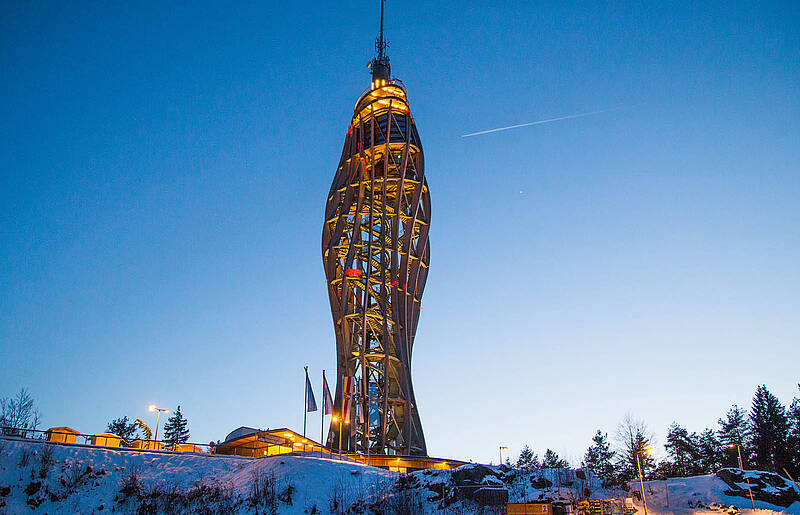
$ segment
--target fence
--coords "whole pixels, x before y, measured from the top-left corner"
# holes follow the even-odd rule
[[[210,454],[215,454],[215,444],[187,442],[183,443],[175,443],[170,441],[147,439],[136,439],[129,442],[125,438],[109,433],[85,434],[63,428],[54,428],[46,430],[0,426],[0,435],[2,436],[64,444],[101,447],[111,447],[126,450],[139,450],[183,453],[188,452]]]
[[[163,440],[141,439],[129,441],[117,435],[110,433],[85,434],[63,428],[53,428],[46,430],[0,426],[0,437],[8,437],[70,445],[96,447],[113,448],[128,451],[142,451],[172,453],[183,453],[190,452],[205,455],[261,458],[266,456],[231,454],[227,453],[223,454],[216,452],[217,444],[213,443],[206,444],[189,442],[178,444]],[[324,457],[331,459],[359,463],[365,460],[360,456],[344,453],[340,454],[324,449],[321,451],[303,451],[299,450],[272,456]]]

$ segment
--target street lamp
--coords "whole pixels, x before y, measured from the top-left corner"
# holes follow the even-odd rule
[[[509,448],[506,446],[501,446],[503,445],[499,446],[500,461],[499,465],[502,465],[503,463],[502,456],[502,452],[503,450],[507,450]]]
[[[644,515],[647,515],[647,506],[644,488],[643,485],[643,477],[641,463],[639,455],[642,453],[648,456],[653,449],[652,447],[646,447],[640,451],[636,451],[636,456],[639,475],[640,479],[640,483],[642,498],[644,509]]]
[[[154,440],[157,441],[158,430],[159,426],[160,414],[162,412],[168,412],[169,410],[167,409],[159,408],[154,405],[150,405],[148,409],[149,409],[150,412],[157,412],[157,418],[156,429],[155,433]]]
[[[729,444],[729,448],[736,448],[738,453],[738,462],[740,470],[744,473],[743,464],[740,445],[736,443]],[[748,488],[749,494],[751,501],[752,509],[755,510],[754,501],[752,492],[749,481],[749,478],[745,477]]]

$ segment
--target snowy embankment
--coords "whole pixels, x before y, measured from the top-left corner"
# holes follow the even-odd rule
[[[0,513],[25,513],[31,510],[51,514],[94,513],[271,513],[276,514],[327,513],[422,514],[445,513],[505,513],[505,502],[550,502],[567,505],[588,497],[594,498],[625,497],[631,493],[601,488],[598,480],[582,471],[553,469],[524,471],[470,464],[455,470],[429,470],[403,475],[354,463],[312,457],[280,456],[259,459],[191,454],[176,454],[64,445],[35,441],[0,438]],[[800,501],[785,508],[756,500],[757,511],[751,511],[749,498],[729,494],[731,486],[715,475],[644,483],[649,515],[718,513],[763,514],[782,513],[800,515]],[[636,482],[630,490],[640,489]]]
[[[646,481],[644,485],[649,515],[656,515],[678,513],[694,513],[723,512],[749,514],[765,514],[780,513],[800,515],[800,501],[784,502],[789,506],[783,506],[759,500],[759,498],[775,498],[780,490],[776,486],[764,483],[763,479],[778,478],[775,474],[752,471],[748,471],[745,475],[750,478],[754,497],[755,510],[753,510],[746,481],[732,481],[728,483],[716,474],[683,478],[673,478],[663,481]],[[780,479],[787,484],[781,491],[790,494],[796,490],[787,480]],[[631,482],[630,487],[632,492],[640,492],[639,482]],[[642,508],[642,504],[639,500],[640,494],[637,494],[635,503],[637,507]],[[734,469],[724,469],[717,474],[725,475],[724,470],[739,472]],[[800,491],[794,497],[800,500]],[[759,482],[764,487],[759,489]]]
[[[0,440],[0,513],[23,513],[34,507],[49,514],[93,513],[99,511],[159,513],[163,512],[236,513],[274,512],[283,514],[306,513],[328,513],[334,508],[355,503],[380,501],[394,484],[397,474],[384,470],[346,462],[333,462],[327,459],[289,456],[259,459],[189,454],[169,454],[50,444],[41,441]]]

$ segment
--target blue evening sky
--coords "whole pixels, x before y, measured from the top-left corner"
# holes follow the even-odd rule
[[[447,2],[388,0],[386,25],[394,74],[405,82],[424,146],[432,198],[431,267],[414,354],[413,377],[430,454],[496,462],[497,446],[551,448],[577,464],[596,429],[612,432],[627,412],[645,420],[661,441],[673,419],[695,431],[714,425],[732,403],[748,406],[756,385],[764,383],[787,404],[797,393],[800,359],[800,2]],[[245,3],[171,2],[4,2],[0,21],[0,396],[27,386],[39,400],[44,426],[65,425],[97,433],[115,416],[152,419],[145,406],[183,407],[195,442],[221,439],[238,425],[302,428],[303,365],[309,365],[319,401],[320,371],[335,375],[335,345],[320,256],[323,211],[355,100],[366,86],[378,21],[377,0],[349,2]],[[508,125],[615,107],[612,112],[468,138],[460,135]],[[319,438],[319,415],[311,415],[309,435]]]

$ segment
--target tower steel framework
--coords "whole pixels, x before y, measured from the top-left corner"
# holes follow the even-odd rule
[[[348,423],[332,422],[329,431],[328,444],[331,449],[341,448],[350,452],[380,454],[427,455],[426,445],[413,390],[410,365],[416,330],[422,309],[421,301],[429,266],[430,197],[424,171],[424,159],[422,147],[402,82],[392,77],[383,34],[383,4],[381,0],[381,30],[376,42],[377,55],[371,62],[372,84],[358,99],[345,141],[340,161],[328,196],[322,238],[322,254],[337,344],[337,381],[334,412]],[[347,393],[342,391],[344,376],[354,377],[356,386],[348,413],[340,413]]]

